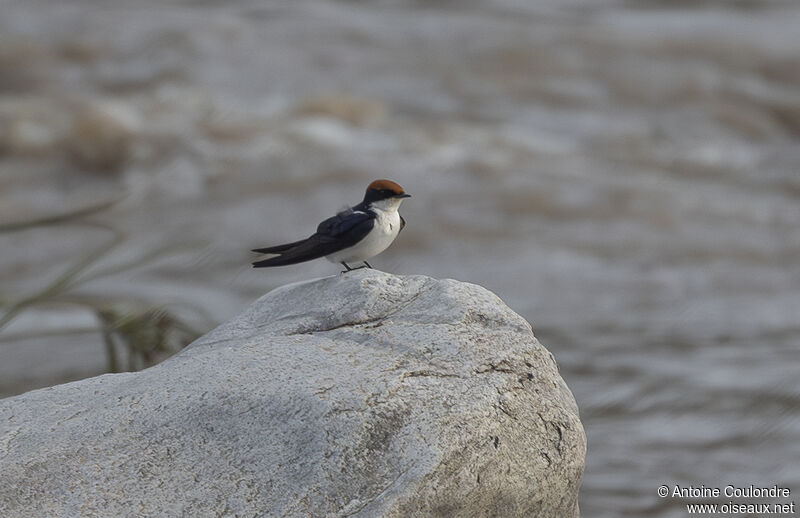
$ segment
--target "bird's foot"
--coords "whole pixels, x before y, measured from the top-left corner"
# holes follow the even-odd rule
[[[355,268],[351,267],[344,262],[340,263],[347,269],[340,272],[342,273],[346,273],[350,271],[367,268],[371,269],[375,269],[366,261],[363,261],[364,265],[356,267]]]

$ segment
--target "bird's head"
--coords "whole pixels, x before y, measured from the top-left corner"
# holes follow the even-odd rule
[[[389,180],[382,179],[374,181],[367,187],[364,199],[364,203],[384,210],[397,208],[404,198],[410,197],[401,186],[394,182]]]

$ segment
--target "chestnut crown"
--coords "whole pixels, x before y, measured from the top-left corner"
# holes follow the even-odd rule
[[[367,188],[365,195],[364,202],[368,203],[389,198],[403,198],[410,197],[400,185],[390,180],[383,179],[373,181]]]

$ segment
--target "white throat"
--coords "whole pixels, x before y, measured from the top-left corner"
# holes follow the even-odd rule
[[[394,212],[398,210],[403,198],[386,198],[388,199],[379,200],[371,203],[370,208],[386,212]]]

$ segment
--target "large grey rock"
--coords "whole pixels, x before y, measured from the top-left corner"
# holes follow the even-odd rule
[[[573,397],[559,375],[552,355],[537,342],[528,323],[480,286],[453,281],[362,270],[279,288],[262,297],[240,316],[216,329],[171,359],[142,372],[100,376],[0,400],[0,517],[284,516],[373,517],[445,516],[464,517],[577,517],[577,495],[584,463],[585,438]]]

